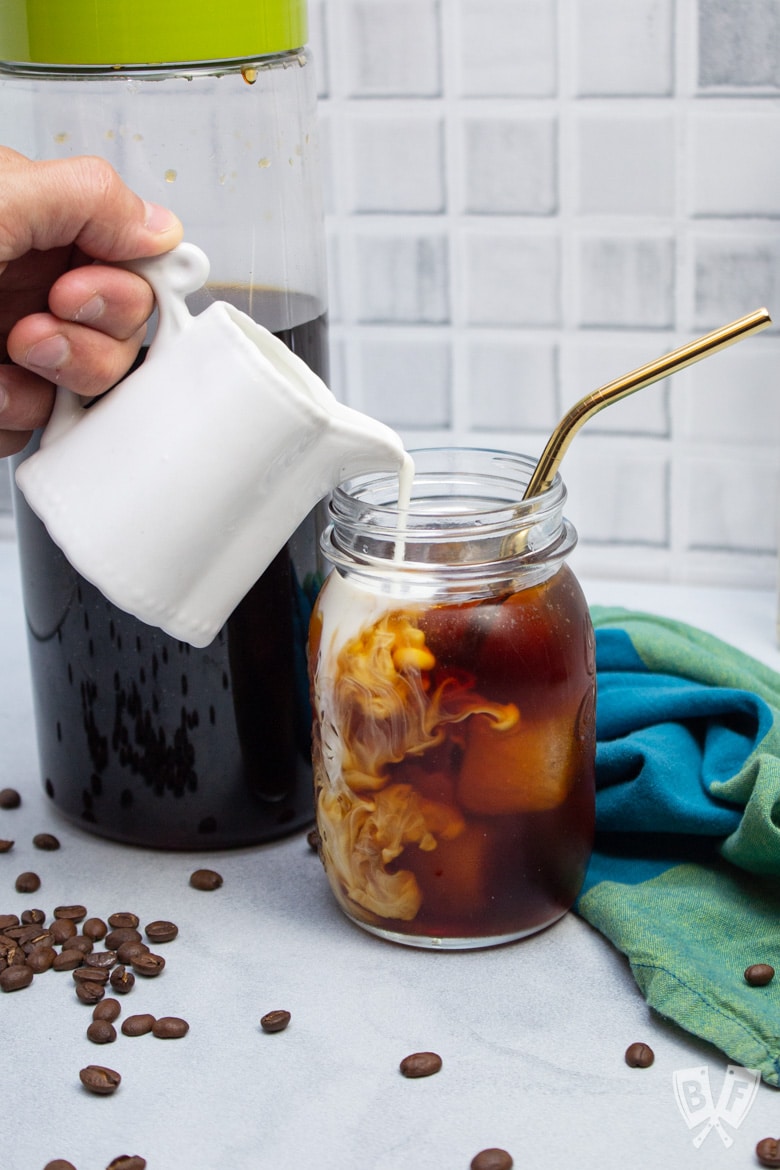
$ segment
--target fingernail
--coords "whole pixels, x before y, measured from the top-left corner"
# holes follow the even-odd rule
[[[57,369],[64,365],[70,355],[70,348],[67,339],[61,335],[54,335],[35,344],[27,353],[25,357],[25,364],[46,370]]]
[[[4,411],[8,401],[8,395],[6,390],[0,385],[0,416]]]
[[[102,315],[106,307],[104,298],[96,293],[73,315],[72,320],[79,323],[88,323],[93,321]]]
[[[146,216],[145,221],[145,227],[151,232],[159,234],[178,228],[179,224],[178,218],[169,209],[151,202],[145,201]]]

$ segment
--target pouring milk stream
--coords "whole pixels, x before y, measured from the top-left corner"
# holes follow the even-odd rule
[[[203,251],[186,242],[165,255],[126,264],[152,285],[159,312],[159,326],[144,364],[108,393],[92,403],[61,386],[38,450],[16,469],[17,485],[73,566],[118,607],[192,645],[205,647],[311,509],[341,481],[366,471],[399,471],[399,515],[411,488],[414,467],[397,434],[387,426],[338,402],[322,381],[275,336],[227,302],[217,300],[198,316],[191,316],[184,298],[205,284],[210,266]]]

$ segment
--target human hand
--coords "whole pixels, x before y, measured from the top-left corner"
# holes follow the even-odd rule
[[[136,274],[98,262],[134,259],[166,252],[182,239],[182,226],[174,214],[135,195],[105,160],[89,157],[34,162],[7,148],[0,147],[0,458],[24,448],[34,428],[44,425],[52,409],[55,382],[87,397],[104,392],[126,373],[140,349],[154,301],[150,286]]]

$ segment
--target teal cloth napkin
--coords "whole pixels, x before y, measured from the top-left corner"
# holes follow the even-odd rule
[[[780,1086],[780,675],[717,638],[683,623],[620,609],[593,608],[598,658],[596,847],[575,910],[626,954],[637,983],[650,1006],[688,1031],[716,1046],[738,1065],[758,1069],[766,1082]],[[776,978],[764,987],[752,987],[744,979],[745,968],[759,961],[776,967]]]

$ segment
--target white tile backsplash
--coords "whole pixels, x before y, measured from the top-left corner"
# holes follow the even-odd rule
[[[417,108],[408,113],[388,114],[380,110],[361,111],[345,122],[346,148],[344,183],[344,196],[348,210],[355,213],[441,213],[445,207],[445,196],[442,117],[438,112]]]
[[[657,329],[671,328],[674,323],[674,242],[672,238],[634,237],[615,236],[583,237],[579,239],[579,324],[585,327],[627,327]]]
[[[627,113],[583,112],[577,119],[576,137],[577,149],[577,209],[582,215],[670,217],[675,208],[675,126],[672,111],[664,108]]]
[[[458,91],[465,96],[492,96],[515,97],[550,96],[556,92],[557,83],[556,5],[548,0],[459,0],[451,16],[459,23],[455,64]]]
[[[460,151],[463,195],[460,205],[465,214],[552,215],[558,206],[557,147],[557,121],[552,115],[528,116],[518,110],[513,116],[472,114],[465,116],[460,122],[462,142]]]
[[[673,0],[573,0],[566,9],[576,22],[576,40],[574,50],[576,65],[576,91],[580,96],[605,95],[666,95],[671,93],[674,67],[674,45],[672,32],[674,13]]]
[[[748,103],[749,109],[733,111],[733,103],[717,102],[717,109],[694,110],[690,118],[690,213],[696,216],[727,217],[780,217],[780,139],[777,112],[763,103]]]
[[[554,326],[560,324],[560,244],[555,236],[538,234],[526,231],[521,234],[509,227],[494,227],[488,229],[468,228],[463,232],[461,266],[464,318],[467,325],[540,326]]]

